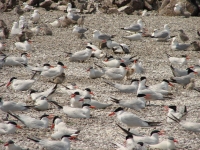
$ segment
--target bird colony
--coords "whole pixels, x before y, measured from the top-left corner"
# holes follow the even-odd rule
[[[107,15],[99,11],[95,14],[79,14],[76,9],[71,8],[69,3],[67,13],[59,11],[48,12],[41,8],[30,7],[31,10],[16,14],[15,10],[1,14],[0,29],[0,74],[1,78],[0,93],[0,107],[1,111],[0,130],[0,149],[17,150],[34,149],[57,150],[81,149],[86,150],[102,149],[111,150],[115,149],[122,150],[134,150],[159,149],[163,150],[182,149],[199,149],[199,134],[200,130],[199,109],[199,77],[200,73],[199,50],[199,28],[200,20],[194,17],[184,18],[182,16],[172,17],[157,16],[152,12],[147,12],[143,16],[119,14]],[[69,20],[74,23],[66,27]]]

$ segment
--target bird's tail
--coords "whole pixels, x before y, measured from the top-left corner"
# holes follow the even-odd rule
[[[113,100],[110,100],[116,103],[119,103],[121,101],[115,98],[111,97],[109,97]]]
[[[51,100],[52,101],[48,101],[50,102],[57,106],[60,110],[61,109],[64,108],[56,102]]]
[[[95,63],[94,63],[97,67],[102,68],[103,68],[103,67]]]
[[[26,138],[35,142],[39,142],[41,140],[38,138],[32,138],[28,137]]]
[[[151,126],[160,126],[162,122],[149,122],[145,121]]]
[[[71,57],[72,55],[73,54],[69,52],[65,52],[67,55],[67,57]]]
[[[109,85],[113,86],[115,85],[111,82],[107,81],[102,81]]]
[[[178,82],[174,79],[173,78],[172,76],[170,79],[170,82],[176,83]]]
[[[165,53],[169,59],[171,57],[166,51]]]

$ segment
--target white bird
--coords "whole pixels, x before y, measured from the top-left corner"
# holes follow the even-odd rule
[[[146,86],[146,77],[142,76],[140,79],[139,86],[138,87],[137,94],[139,94],[139,91],[149,88]]]
[[[29,109],[30,107],[34,107],[32,106],[27,106],[23,103],[19,103],[18,101],[18,103],[13,101],[3,101],[1,97],[0,98],[0,109],[4,112],[10,112],[8,111],[12,112],[21,111],[25,111]],[[7,117],[6,119],[8,119],[8,114]]]
[[[126,124],[129,128],[134,127],[148,127],[157,126],[162,122],[151,122],[145,121],[140,118],[136,115],[130,112],[125,112],[122,107],[118,107],[115,111],[109,114],[109,116],[113,116],[113,115],[117,114],[117,119],[124,124]]]
[[[62,74],[63,73],[65,68],[68,68],[65,66],[64,65],[62,62],[58,62],[56,67],[48,69],[49,70],[44,70],[39,74],[46,77],[53,78]]]
[[[142,17],[147,16],[147,10],[145,8],[142,13]]]
[[[117,53],[124,54],[122,53],[126,54],[130,53],[129,46],[125,44],[121,43],[123,44],[121,44],[118,46],[114,46],[112,49],[115,54],[119,54]]]
[[[112,39],[114,36],[109,36],[111,35],[104,34],[97,30],[94,30],[93,33],[93,39],[97,42],[102,43],[100,42],[104,43],[108,40]]]
[[[71,97],[70,102],[70,106],[74,108],[81,108],[83,104],[84,98],[81,98],[81,96],[79,92],[76,92],[72,94]]]
[[[40,72],[45,71],[51,68],[53,68],[53,66],[49,65],[51,64],[46,63],[44,64],[42,65],[44,66],[36,66],[38,67],[27,65],[28,64],[24,64],[24,66],[27,70],[32,71]]]
[[[126,75],[127,69],[128,69],[124,63],[121,63],[119,67],[120,68],[104,68],[96,64],[94,64],[101,68],[105,71],[105,75],[111,79],[116,80],[120,80],[124,79],[124,78]]]
[[[61,25],[60,19],[56,19],[56,20],[50,23],[49,24],[54,27],[60,27]]]
[[[85,32],[88,31],[88,28],[84,28],[80,27],[77,25],[75,25],[73,30],[72,33],[73,33],[79,37],[82,37],[80,36],[84,35]]]
[[[91,43],[87,43],[87,46],[93,47],[91,48],[95,51],[92,51],[91,57],[101,58],[105,55],[102,50],[101,50],[96,46]]]
[[[172,116],[174,116],[179,119],[181,120],[185,120],[186,119],[187,109],[185,105],[184,107],[184,111],[182,112],[177,112],[177,107],[174,105],[169,105],[171,106],[167,106],[163,107],[167,110],[165,111],[168,111],[167,116],[167,123],[171,123],[175,121],[169,118],[175,118]]]
[[[90,108],[94,108],[96,107],[92,106],[89,104],[84,103],[82,106],[82,108],[75,108],[68,106],[61,106],[54,102],[53,103],[61,109],[63,109],[63,111],[68,117],[73,118],[85,118],[89,119],[90,117]]]
[[[49,96],[53,94],[56,90],[57,88],[57,84],[55,85],[50,88],[46,90],[41,92],[37,92],[37,91],[31,89],[30,92],[30,96],[32,100],[36,100],[42,97],[48,97],[49,99]]]
[[[70,144],[70,140],[74,139],[75,137],[76,139],[76,135],[65,135],[61,137],[61,141],[54,141],[46,139],[42,139],[44,140],[38,138],[34,138],[26,137],[29,139],[37,143],[47,150],[70,150],[71,145]]]
[[[15,42],[15,45],[17,50],[30,51],[32,50],[32,47],[30,43],[32,42],[29,40],[28,41],[26,40],[23,42]]]
[[[27,11],[35,10],[34,9],[34,7],[29,5],[25,2],[23,3],[24,7],[23,9]]]
[[[76,12],[80,12],[80,10],[75,8],[72,8],[72,4],[70,3],[68,3],[67,6],[67,12],[71,12],[69,11]]]
[[[36,119],[26,115],[20,114],[22,115],[11,114],[13,113],[9,112],[7,113],[12,116],[24,124],[26,127],[31,128],[37,128],[44,129],[48,128],[49,124],[49,119],[51,119],[55,116],[52,115],[49,115],[45,114],[40,117],[40,120]]]
[[[38,111],[42,111],[50,109],[49,108],[49,102],[51,102],[51,100],[47,99],[48,98],[44,96],[42,97],[41,97],[37,99],[36,100],[34,104],[34,109]]]
[[[13,25],[11,29],[10,34],[12,36],[22,34],[22,31],[19,27],[19,26],[18,22],[13,22]]]
[[[120,44],[110,39],[106,41],[106,44],[109,49],[111,49],[116,46],[119,46]]]
[[[87,46],[85,50],[83,50],[73,53],[68,53],[67,51],[67,56],[69,57],[69,61],[73,62],[77,62],[77,61],[81,62],[85,61],[91,57],[92,53],[92,51],[95,51],[91,48],[93,47]]]
[[[188,67],[191,68],[196,72],[198,73],[198,76],[200,76],[200,66],[198,65],[195,65]]]
[[[121,37],[123,38],[130,39],[128,40],[135,41],[142,40],[142,32],[137,33],[132,35],[126,36]]]
[[[188,70],[189,68],[183,70],[181,69],[176,68],[171,65],[170,64],[170,69],[171,69],[173,74],[175,77],[179,77],[188,75]]]
[[[170,37],[170,33],[169,29],[168,24],[165,24],[164,26],[164,30],[160,31],[161,32],[157,32],[154,34],[155,35],[151,37],[154,38],[158,41],[165,41],[169,39]]]
[[[200,132],[200,123],[196,122],[194,122],[183,120],[177,118],[173,115],[172,114],[173,118],[172,117],[168,117],[171,119],[176,122],[183,128],[184,128],[184,130],[195,132]]]
[[[33,22],[34,23],[38,23],[39,19],[40,19],[40,15],[38,10],[34,10],[33,14],[31,14],[31,18],[30,18]]]
[[[19,23],[19,29],[21,29],[26,26],[27,26],[28,22],[27,24],[26,20],[24,16],[20,16]]]
[[[171,150],[176,149],[176,147],[174,143],[174,142],[178,142],[177,143],[179,142],[172,137],[169,137],[168,139],[161,142],[157,144],[151,145],[149,145],[150,149],[156,149],[167,150]]]
[[[122,62],[123,64],[123,60],[120,58],[115,58],[112,56],[107,57],[104,61],[101,62],[105,65],[106,65],[106,67],[114,68],[118,68],[119,67]]]
[[[189,56],[185,55],[181,55],[181,59],[180,57],[173,57],[166,53],[170,63],[173,65],[178,65],[176,64],[183,66],[183,65],[187,65],[187,61],[189,58]]]
[[[97,109],[104,109],[112,105],[112,104],[103,103],[96,100],[92,99],[89,97],[85,97],[84,99],[84,103],[89,104],[92,106],[93,106]]]
[[[31,79],[23,80],[19,80],[15,77],[12,77],[9,82],[8,82],[6,86],[7,88],[11,85],[12,88],[16,91],[25,91],[30,89],[35,82],[36,81]]]
[[[174,50],[187,50],[190,46],[192,44],[188,43],[190,44],[182,43],[178,43],[176,39],[176,37],[173,37],[171,44],[171,49]]]
[[[121,92],[126,93],[137,93],[139,82],[139,80],[137,79],[132,79],[132,80],[130,85],[126,85],[122,84],[114,83],[108,81],[104,81],[105,83],[117,89]]]
[[[20,146],[16,145],[15,146],[15,142],[11,140],[7,141],[4,145],[6,148],[6,150],[29,150],[27,149],[21,148]]]
[[[21,126],[20,126],[16,123],[12,121],[10,121],[6,123],[0,123],[0,135],[3,134],[11,134],[15,133],[17,128],[21,129]]]
[[[92,67],[91,67],[87,70],[89,73],[89,77],[92,79],[94,79],[102,77],[102,76],[106,73],[101,70],[95,69]]]
[[[142,74],[145,73],[145,70],[142,66],[141,62],[138,62],[138,59],[136,59],[135,58],[134,63],[131,68],[135,70],[133,71],[138,74]]]
[[[176,3],[178,4],[175,4],[174,8],[174,12],[178,14],[181,14],[181,9],[183,9],[180,3]]]
[[[20,66],[24,65],[28,63],[28,61],[27,57],[29,57],[31,56],[27,53],[23,53],[22,52],[21,57],[16,57],[12,56],[8,57],[10,56],[6,56],[3,58],[4,62],[3,65],[8,66]]]
[[[126,27],[120,28],[123,30],[134,32],[138,32],[142,30],[143,30],[143,24],[142,19],[139,19],[137,22],[137,24],[132,24],[128,27]]]
[[[30,29],[34,34],[35,35],[37,36],[39,33],[41,29],[39,26],[36,26]]]
[[[149,99],[149,95],[147,94],[138,94],[136,99],[126,100],[119,100],[115,98],[112,98],[111,96],[112,101],[120,105],[120,106],[136,110],[138,111],[145,108],[146,104],[146,99]]]
[[[67,16],[68,19],[72,19],[70,20],[77,22],[75,21],[79,21],[78,20],[81,16],[73,12],[73,10],[69,10],[71,11],[68,11]]]
[[[198,73],[194,71],[189,68],[188,69],[188,74],[184,76],[178,77],[173,77],[169,78],[172,80],[170,82],[176,83],[182,85],[184,87],[188,84],[190,83],[191,78],[194,78],[194,74],[196,74]]]

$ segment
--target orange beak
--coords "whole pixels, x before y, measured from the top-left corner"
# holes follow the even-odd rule
[[[124,62],[124,60],[121,60],[121,62]]]
[[[169,110],[169,107],[168,106],[164,106],[164,110],[167,111]]]
[[[115,112],[112,112],[108,115],[111,116],[115,115]]]
[[[96,51],[96,50],[92,48],[92,51]]]
[[[78,101],[84,101],[84,98],[83,98]]]
[[[108,59],[104,60],[106,62],[109,60],[106,60]]]
[[[63,68],[68,68],[65,66],[63,66]]]
[[[193,73],[197,75],[198,73],[199,72],[195,72]]]
[[[50,68],[54,68],[54,66],[50,66]]]
[[[164,135],[165,131],[163,130],[162,130],[157,134],[162,135]]]
[[[94,93],[92,92],[89,93],[92,95],[94,95]]]
[[[168,84],[173,87],[174,85],[171,83]]]
[[[50,119],[54,118],[54,114],[53,116],[52,114],[47,117],[49,119]]]
[[[90,106],[90,108],[95,109],[97,107],[93,106]]]
[[[174,138],[174,142],[178,143],[179,142],[175,139]]]
[[[129,70],[129,68],[127,67],[124,68],[127,70]]]
[[[10,86],[11,82],[8,82],[6,86],[8,88]]]
[[[16,125],[17,128],[22,129],[22,127],[18,125]]]
[[[29,43],[32,43],[34,41],[28,40]]]
[[[76,136],[72,136],[68,139],[73,140],[75,140],[77,137]]]
[[[137,63],[137,60],[134,60],[134,63]]]
[[[194,66],[190,66],[189,68],[194,68]]]
[[[71,98],[74,98],[75,96],[75,94],[73,94],[72,93]]]
[[[190,59],[188,55],[186,58],[187,60]]]
[[[55,124],[52,124],[51,127],[52,130],[55,126]]]
[[[146,94],[145,98],[148,99],[152,98],[151,97],[151,95],[150,94]]]
[[[89,71],[90,71],[90,67],[89,69],[86,70]]]
[[[5,143],[4,146],[8,146],[9,144],[10,143]]]
[[[25,55],[28,57],[31,57],[30,54]]]
[[[77,89],[78,87],[79,86],[75,86],[73,87]]]

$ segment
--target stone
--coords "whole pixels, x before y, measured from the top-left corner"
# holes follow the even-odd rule
[[[133,13],[134,10],[132,6],[126,6],[128,5],[121,7],[117,10],[120,12],[124,12],[129,15],[129,14]]]

